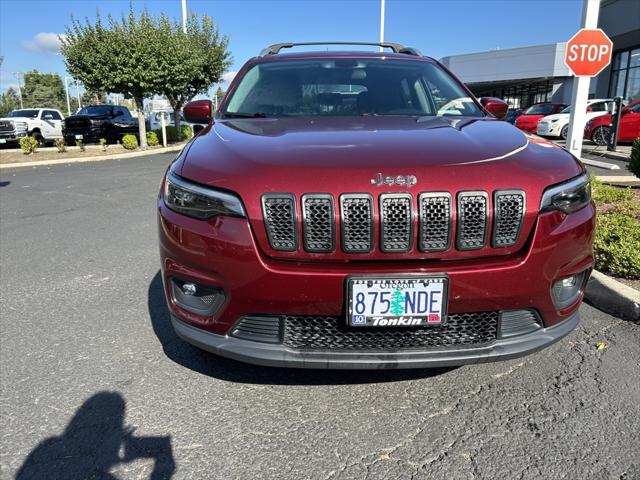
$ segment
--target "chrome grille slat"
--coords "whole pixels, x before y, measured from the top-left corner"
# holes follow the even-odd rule
[[[526,209],[525,193],[520,190],[501,190],[494,192],[494,218],[492,238],[492,245],[494,248],[507,247],[514,245],[518,240],[524,220],[524,216]]]
[[[488,203],[488,194],[483,191],[466,191],[458,193],[457,206],[457,230],[456,245],[459,250],[471,250],[480,249],[484,247],[486,243],[489,216]]]
[[[306,251],[320,253],[325,253],[332,252],[335,248],[335,222],[333,198],[330,194],[305,194],[302,198],[303,230],[303,237],[304,247]]]
[[[428,192],[420,194],[419,199],[419,246],[421,251],[428,252],[435,252],[444,251],[449,248],[451,239],[452,219],[452,215],[451,194],[447,192]]]
[[[297,220],[295,206],[295,198],[292,194],[284,193],[275,193],[262,195],[262,207],[265,226],[269,242],[272,249],[282,251],[295,251],[297,248]]]
[[[366,253],[373,250],[373,237],[374,233],[373,216],[373,200],[371,195],[367,194],[342,194],[340,198],[341,232],[342,250],[348,253]]]
[[[380,195],[380,249],[384,252],[406,252],[410,250],[412,246],[413,234],[413,225],[412,198],[411,194],[397,193],[399,194],[384,194]]]

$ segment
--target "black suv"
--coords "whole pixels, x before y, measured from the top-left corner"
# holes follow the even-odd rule
[[[105,138],[109,144],[117,143],[124,135],[129,134],[138,135],[138,123],[137,119],[133,117],[127,107],[112,105],[95,105],[83,107],[77,114],[65,118],[63,135],[66,143],[70,145],[74,145],[76,140],[80,140],[84,143],[95,143],[99,142],[100,138]]]

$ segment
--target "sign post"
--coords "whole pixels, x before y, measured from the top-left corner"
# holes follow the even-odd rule
[[[576,76],[573,83],[571,108],[568,134],[566,147],[575,157],[580,158],[582,150],[582,144],[586,119],[586,112],[590,81],[590,77],[597,75],[610,63],[613,45],[611,41],[603,31],[597,28],[600,0],[583,0],[582,29],[571,38],[567,44],[565,58],[565,64]]]

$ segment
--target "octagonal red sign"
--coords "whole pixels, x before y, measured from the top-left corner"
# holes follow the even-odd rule
[[[600,29],[581,29],[568,41],[565,56],[565,63],[570,70],[577,76],[594,76],[600,73],[611,61],[613,43],[605,33]]]

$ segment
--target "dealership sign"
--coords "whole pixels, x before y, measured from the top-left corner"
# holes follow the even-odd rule
[[[572,37],[567,44],[565,59],[565,63],[575,76],[583,76],[590,77],[598,75],[604,68],[608,66],[611,60],[613,43],[605,33],[600,29],[582,29]]]

